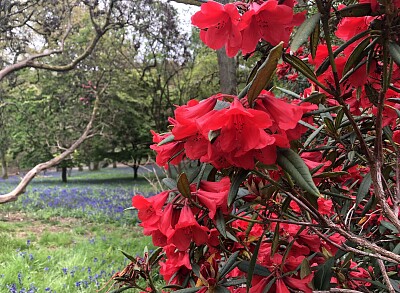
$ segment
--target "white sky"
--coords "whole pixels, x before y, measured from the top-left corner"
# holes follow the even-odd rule
[[[189,5],[175,2],[176,1],[168,1],[169,3],[177,9],[179,16],[181,29],[182,28],[185,32],[190,33],[192,28],[190,17],[196,12],[200,10],[200,7],[198,6]]]

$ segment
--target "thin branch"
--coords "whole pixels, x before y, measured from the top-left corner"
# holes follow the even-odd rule
[[[173,1],[174,2],[190,5],[201,6],[202,3],[206,3],[208,1],[206,0],[173,0],[169,2],[171,2]]]
[[[75,151],[90,135],[89,133],[91,129],[96,115],[98,110],[99,102],[99,97],[105,92],[106,85],[96,96],[92,112],[91,117],[81,137],[72,144],[70,148],[54,158],[46,162],[38,164],[25,175],[22,180],[15,189],[10,192],[6,194],[0,195],[0,204],[1,204],[18,200],[18,196],[24,193],[27,186],[37,174],[60,163],[62,161]]]
[[[390,293],[394,293],[396,292],[391,283],[388,275],[384,264],[382,260],[380,259],[377,260],[377,261],[381,271],[384,281],[385,285],[386,283],[387,288]]]

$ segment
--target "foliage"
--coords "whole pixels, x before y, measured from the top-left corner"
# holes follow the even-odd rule
[[[397,271],[399,263],[400,231],[399,208],[400,181],[399,156],[400,132],[398,128],[400,116],[399,100],[400,86],[399,39],[400,1],[365,1],[347,6],[338,1],[318,1],[309,4],[312,12],[306,17],[306,11],[294,12],[294,2],[266,0],[220,4],[209,0],[192,18],[192,23],[201,29],[199,38],[212,49],[225,48],[227,55],[233,57],[240,51],[247,58],[259,58],[245,86],[239,95],[215,94],[201,102],[193,100],[175,110],[168,133],[153,133],[153,148],[157,153],[157,163],[167,168],[187,160],[198,161],[198,171],[189,175],[182,172],[176,180],[163,180],[168,189],[149,199],[136,194],[131,202],[136,209],[146,235],[151,235],[154,245],[161,247],[156,256],[142,266],[134,267],[135,259],[127,268],[136,267],[134,273],[114,278],[120,287],[116,292],[135,287],[147,292],[159,292],[150,277],[159,272],[167,284],[163,289],[174,289],[180,292],[281,292],[341,289],[359,292],[399,292],[400,278]],[[309,87],[298,92],[281,88],[270,88],[275,69],[279,77],[297,80],[298,74],[307,80]],[[148,282],[148,288],[137,287],[136,282],[141,278]],[[285,93],[285,98],[276,98],[274,90]]]

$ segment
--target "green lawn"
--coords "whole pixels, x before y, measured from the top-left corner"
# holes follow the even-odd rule
[[[129,169],[103,169],[97,172],[74,173],[67,184],[61,184],[57,174],[36,179],[17,202],[0,206],[0,292],[95,292],[105,286],[102,292],[106,292],[112,281],[107,284],[114,273],[123,269],[128,262],[119,250],[125,251],[132,255],[141,254],[146,246],[152,248],[151,240],[141,234],[141,228],[137,226],[136,213],[132,211],[122,211],[130,205],[132,195],[139,192],[146,195],[151,195],[152,189],[146,180],[132,181]],[[18,182],[11,179],[0,183],[2,192]]]

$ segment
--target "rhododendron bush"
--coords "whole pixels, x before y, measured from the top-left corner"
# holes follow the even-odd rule
[[[117,278],[119,289],[136,288],[149,292],[176,290],[184,292],[310,292],[317,290],[336,292],[400,292],[400,225],[399,214],[400,192],[400,0],[364,0],[348,6],[328,0],[317,0],[303,9],[293,0],[262,0],[225,4],[208,1],[192,17],[192,24],[199,28],[201,40],[212,49],[225,48],[228,57],[241,56],[258,60],[245,86],[237,96],[218,93],[201,101],[191,100],[176,109],[167,133],[153,133],[157,164],[166,168],[189,161],[198,168],[180,174],[176,179],[164,179],[167,189],[153,197],[133,196],[132,203],[137,212],[145,235],[150,235],[157,250],[143,258],[128,257],[133,261]],[[308,79],[309,87],[298,93],[272,86],[277,79],[295,80],[301,77]],[[154,278],[158,273],[162,276],[166,284],[162,289],[155,285]]]

